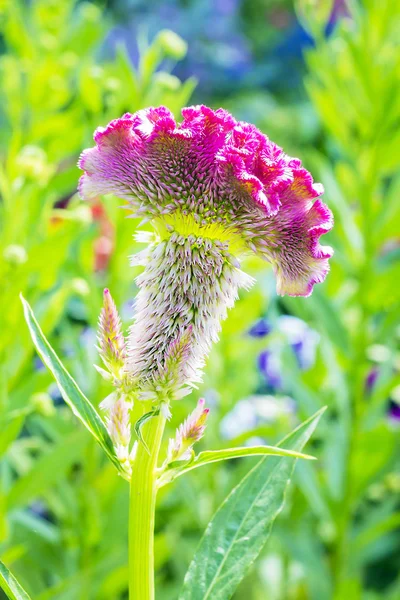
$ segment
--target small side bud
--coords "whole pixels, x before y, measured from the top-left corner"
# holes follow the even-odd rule
[[[114,302],[108,289],[105,289],[103,296],[103,307],[100,314],[99,321],[99,325],[98,338],[100,355],[104,363],[109,370],[115,377],[120,378],[125,365],[126,355],[126,349],[125,340],[122,331],[120,318]]]
[[[111,408],[107,420],[107,427],[111,438],[115,446],[116,452],[118,457],[121,462],[127,461],[129,458],[129,446],[131,438],[130,407],[124,398],[118,398]]]
[[[205,408],[205,399],[200,399],[196,408],[187,418],[183,424],[177,429],[175,438],[169,441],[167,460],[168,463],[178,460],[185,460],[190,458],[190,452],[194,444],[200,440],[203,436],[205,431],[207,418],[210,409]]]

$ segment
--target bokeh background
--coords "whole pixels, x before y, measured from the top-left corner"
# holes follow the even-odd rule
[[[92,144],[92,130],[127,111],[164,103],[179,117],[180,107],[192,102],[227,107],[237,118],[255,123],[289,154],[299,156],[326,190],[325,199],[335,214],[335,227],[327,240],[335,249],[330,276],[309,298],[277,298],[271,268],[253,259],[246,266],[258,283],[236,303],[209,360],[201,391],[175,404],[169,435],[203,394],[212,410],[202,448],[216,449],[244,443],[276,443],[300,421],[325,404],[329,407],[308,450],[318,456],[318,463],[301,462],[267,546],[234,596],[234,600],[398,600],[400,596],[400,357],[399,353],[400,249],[400,7],[398,0],[211,0],[114,0],[91,2],[68,0],[0,0],[0,556],[35,600],[121,600],[127,597],[127,540],[128,488],[62,401],[60,393],[33,350],[18,298],[20,291],[30,301],[47,336],[95,406],[110,392],[91,365],[97,361],[96,330],[103,286],[111,289],[127,328],[131,320],[137,270],[128,267],[128,256],[137,250],[132,235],[138,223],[127,219],[112,196],[87,204],[77,198],[77,158],[82,149]],[[258,459],[248,458],[205,468],[178,480],[160,493],[156,531],[157,599],[176,600],[186,570],[205,527],[222,499]]]

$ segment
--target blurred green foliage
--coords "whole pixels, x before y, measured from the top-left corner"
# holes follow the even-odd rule
[[[395,0],[354,1],[328,40],[321,35],[307,55],[306,98],[286,106],[261,89],[218,100],[239,116],[254,122],[290,152],[299,152],[316,179],[323,182],[337,222],[329,240],[336,250],[329,278],[307,299],[276,299],[272,272],[256,260],[246,265],[260,283],[237,303],[210,358],[202,389],[213,411],[203,445],[215,450],[260,437],[273,444],[297,422],[327,403],[330,412],[321,422],[312,449],[321,458],[317,464],[300,463],[285,506],[264,552],[236,594],[234,600],[396,600],[400,595],[399,433],[388,418],[388,400],[400,401],[399,328],[400,132],[400,4]],[[109,391],[91,365],[96,361],[95,330],[104,285],[110,287],[127,326],[131,318],[135,271],[126,265],[135,245],[131,237],[137,224],[126,218],[113,197],[88,207],[76,195],[78,152],[90,145],[93,129],[124,113],[149,105],[166,104],[177,114],[188,101],[195,84],[193,78],[183,83],[163,67],[165,57],[177,61],[185,55],[185,42],[166,30],[142,48],[137,68],[133,68],[122,46],[112,61],[102,61],[99,47],[110,24],[98,6],[83,2],[47,0],[0,0],[0,95],[0,449],[0,556],[35,600],[119,600],[127,596],[127,488],[51,386],[51,377],[36,361],[17,295],[22,292],[33,306],[43,329],[95,406]],[[222,499],[258,459],[228,464],[216,464],[188,475],[160,493],[156,540],[158,599],[175,600],[200,536]],[[282,370],[285,385],[275,399],[284,406],[288,395],[296,401],[298,415],[281,409],[275,419],[266,419],[226,440],[219,425],[238,402],[264,389],[256,361],[259,352],[271,343],[270,338],[252,338],[245,333],[261,315],[275,325],[283,312],[300,317],[321,335],[315,365],[302,372],[289,346],[284,351]],[[192,397],[176,404],[170,432],[182,421],[194,401]],[[308,9],[303,20],[313,34],[322,29]],[[365,383],[373,370],[377,375],[373,386]]]

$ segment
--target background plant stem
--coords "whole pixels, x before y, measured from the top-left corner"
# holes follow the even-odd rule
[[[347,591],[349,583],[352,577],[352,558],[349,554],[351,531],[357,497],[357,491],[355,487],[357,466],[355,462],[361,427],[361,423],[364,411],[365,389],[368,370],[368,363],[366,355],[368,346],[371,342],[369,332],[370,313],[366,298],[370,283],[369,278],[373,256],[371,225],[371,206],[377,182],[373,172],[371,172],[367,181],[360,185],[360,196],[363,200],[363,235],[364,257],[358,273],[358,290],[357,295],[360,312],[358,334],[354,344],[355,348],[355,354],[353,360],[353,368],[350,375],[353,379],[353,389],[349,431],[349,439],[348,452],[345,476],[345,488],[341,512],[342,517],[338,525],[338,537],[334,562],[335,584],[335,598],[340,599]]]
[[[143,435],[149,448],[150,454],[146,449],[143,444],[139,443],[132,470],[130,497],[129,524],[129,600],[154,600],[154,533],[156,494],[157,494],[155,472],[163,433],[165,426],[165,418],[161,415],[152,418],[143,427]]]

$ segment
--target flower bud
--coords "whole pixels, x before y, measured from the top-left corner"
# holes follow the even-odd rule
[[[129,406],[124,398],[118,398],[111,408],[107,422],[111,438],[116,445],[128,446],[130,441],[131,433],[130,429]]]
[[[131,439],[130,405],[122,395],[114,403],[111,407],[108,416],[106,420],[107,428],[114,445],[117,457],[122,464],[126,463],[127,470],[130,471],[129,456],[129,447]]]
[[[105,288],[103,298],[103,307],[100,314],[98,337],[100,355],[104,363],[111,373],[117,378],[121,378],[125,363],[126,354],[125,341],[122,331],[120,318],[114,302],[108,289]]]
[[[178,460],[187,460],[190,456],[190,452],[194,444],[203,437],[206,426],[206,422],[209,411],[208,407],[204,409],[205,401],[203,398],[198,401],[198,404],[194,411],[189,415],[183,424],[177,429],[175,439],[170,439],[169,443],[167,461],[169,463]]]

